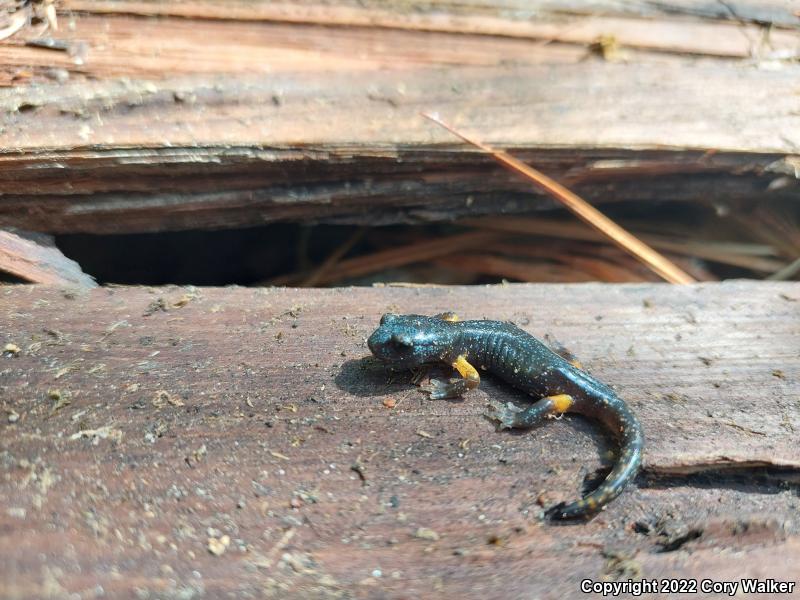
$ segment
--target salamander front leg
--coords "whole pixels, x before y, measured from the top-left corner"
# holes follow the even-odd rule
[[[564,413],[573,405],[574,401],[571,395],[561,394],[543,398],[524,410],[516,410],[512,404],[501,405],[493,402],[487,415],[490,419],[498,422],[499,429],[524,428],[531,428],[543,422],[547,417]]]
[[[420,387],[422,390],[429,393],[431,399],[458,398],[468,391],[477,387],[480,382],[480,377],[478,371],[467,361],[465,356],[461,355],[450,365],[461,374],[461,379],[449,379],[451,380],[432,379],[428,385]]]

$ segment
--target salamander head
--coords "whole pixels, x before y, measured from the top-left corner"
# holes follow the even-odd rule
[[[456,333],[453,324],[437,318],[418,315],[406,315],[386,314],[381,318],[380,325],[369,338],[367,343],[373,355],[378,359],[397,367],[410,368],[426,363],[441,361],[450,350]]]

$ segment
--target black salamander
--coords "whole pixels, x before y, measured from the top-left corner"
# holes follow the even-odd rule
[[[632,411],[614,391],[582,370],[575,361],[571,362],[553,351],[540,341],[511,323],[487,320],[460,321],[452,312],[434,316],[385,314],[368,341],[368,346],[375,357],[397,368],[412,368],[429,363],[446,363],[458,371],[462,378],[448,381],[433,379],[425,389],[432,399],[455,398],[480,385],[480,376],[474,364],[500,377],[515,387],[539,399],[527,409],[520,411],[511,405],[493,404],[488,416],[499,423],[500,428],[530,428],[543,422],[546,418],[568,412],[580,413],[603,423],[620,441],[620,455],[614,467],[599,487],[578,501],[553,507],[547,512],[556,518],[566,519],[585,516],[598,511],[620,494],[622,490],[636,475],[641,463],[644,440],[641,426]]]

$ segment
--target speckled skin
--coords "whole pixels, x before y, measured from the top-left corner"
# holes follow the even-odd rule
[[[598,511],[618,495],[637,473],[641,463],[644,440],[640,424],[628,406],[608,387],[555,353],[537,339],[511,323],[487,320],[457,321],[454,316],[442,315],[435,317],[387,314],[382,317],[380,327],[369,337],[368,346],[377,358],[397,368],[412,368],[423,364],[441,362],[453,365],[460,359],[500,377],[515,387],[541,399],[526,410],[519,411],[510,406],[493,406],[489,416],[498,422],[501,428],[526,428],[539,424],[547,418],[563,411],[579,413],[601,421],[619,440],[621,449],[619,459],[606,479],[599,487],[579,501],[554,507],[547,512],[557,518],[581,517]],[[433,398],[458,397],[478,382],[477,375],[468,387],[465,380],[445,381],[434,380],[427,390]],[[564,394],[570,395],[571,401],[566,406],[556,400]]]

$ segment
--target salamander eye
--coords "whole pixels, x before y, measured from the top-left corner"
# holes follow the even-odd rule
[[[408,335],[404,333],[394,333],[391,338],[392,343],[396,345],[396,346],[411,347],[413,346],[413,342],[412,338]]]
[[[391,322],[396,319],[398,315],[390,313],[387,313],[382,316],[380,321],[380,325],[384,325]]]

